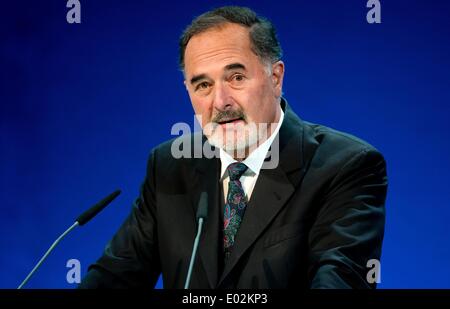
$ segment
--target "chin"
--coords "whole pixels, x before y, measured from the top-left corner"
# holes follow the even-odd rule
[[[215,130],[215,132],[211,135],[208,138],[209,143],[214,146],[222,149],[228,153],[233,153],[237,152],[238,154],[242,153],[245,157],[245,151],[258,142],[258,135],[256,130],[247,130],[247,127],[245,130],[233,133],[231,136],[226,134],[221,133],[220,130]]]

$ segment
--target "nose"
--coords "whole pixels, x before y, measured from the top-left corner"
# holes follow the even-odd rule
[[[229,91],[225,85],[221,83],[216,83],[216,85],[214,89],[213,105],[216,110],[220,110],[222,111],[227,110],[232,108],[233,103],[230,97],[230,95]]]

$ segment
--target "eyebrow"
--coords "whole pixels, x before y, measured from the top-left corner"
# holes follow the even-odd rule
[[[246,68],[243,64],[239,63],[231,63],[233,64],[228,64],[230,65],[225,66],[225,70],[229,71],[230,70],[234,70],[239,69],[246,70]]]
[[[200,80],[205,79],[207,78],[206,74],[202,74],[194,76],[193,76],[190,81],[191,84],[193,84],[199,81]]]
[[[226,65],[225,68],[226,71],[235,70],[237,69],[246,70],[246,68],[243,64],[239,63],[231,63],[233,64]],[[190,83],[193,84],[194,84],[199,81],[205,79],[207,79],[207,75],[205,74],[200,74],[195,76],[194,76],[190,79]]]

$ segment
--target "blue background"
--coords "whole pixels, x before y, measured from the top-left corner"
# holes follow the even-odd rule
[[[284,51],[286,68],[284,93],[292,107],[302,118],[354,134],[370,142],[383,152],[388,163],[389,187],[387,202],[387,221],[382,260],[381,288],[450,288],[449,208],[450,126],[450,0],[381,1],[382,24],[367,24],[365,0],[339,1],[123,1],[81,1],[81,24],[67,24],[65,1],[0,1],[0,148],[0,288],[15,288],[31,269],[55,238],[70,225],[78,214],[115,189],[120,188],[124,191],[116,201],[90,223],[68,235],[26,287],[35,288],[73,288],[66,280],[66,261],[73,258],[80,260],[83,274],[100,255],[104,246],[127,215],[144,176],[147,157],[151,148],[172,137],[169,131],[174,123],[184,121],[193,126],[193,112],[177,66],[179,34],[193,17],[211,8],[226,4],[243,4],[270,18],[277,27]]]

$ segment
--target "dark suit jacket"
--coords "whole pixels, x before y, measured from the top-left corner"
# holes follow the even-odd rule
[[[285,117],[279,133],[280,161],[277,168],[261,170],[235,241],[232,253],[226,265],[222,265],[222,215],[220,209],[220,159],[174,159],[171,154],[171,140],[153,149],[149,158],[146,178],[142,186],[140,197],[136,200],[129,216],[107,246],[102,257],[91,267],[79,288],[122,288],[153,287],[162,271],[164,288],[183,288],[197,227],[195,215],[200,193],[206,190],[209,194],[209,214],[201,237],[198,255],[194,265],[191,288],[364,288],[375,287],[366,281],[368,259],[380,259],[385,219],[384,203],[387,189],[386,165],[383,157],[374,147],[355,137],[323,126],[301,121],[282,99]]]

